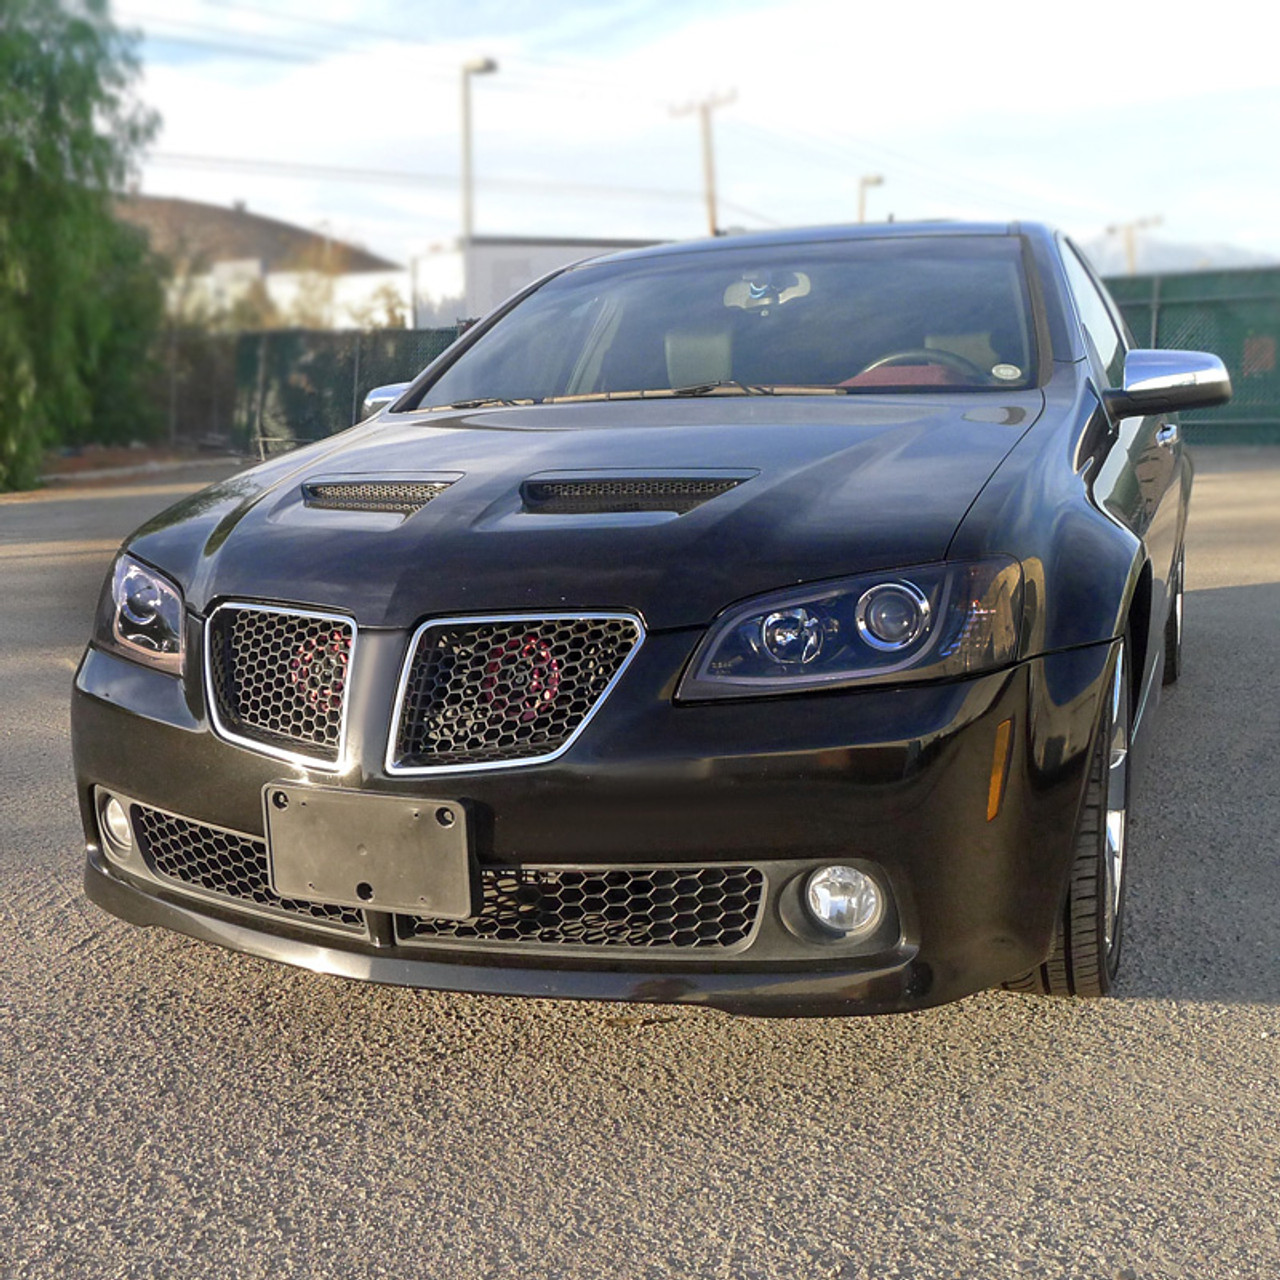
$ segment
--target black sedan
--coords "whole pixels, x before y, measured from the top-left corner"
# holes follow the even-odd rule
[[[1120,315],[1073,245],[1049,228],[1027,225],[834,228],[672,245],[590,261],[541,280],[470,331],[410,385],[379,390],[369,419],[340,436],[270,461],[185,501],[136,532],[115,561],[74,687],[74,744],[90,898],[118,916],[330,974],[423,987],[536,996],[700,1003],[739,1013],[792,1015],[906,1011],[997,985],[1054,995],[1103,995],[1112,987],[1122,944],[1129,782],[1162,688],[1179,674],[1185,528],[1192,473],[1175,414],[1231,395],[1223,364],[1201,353],[1134,350]]]

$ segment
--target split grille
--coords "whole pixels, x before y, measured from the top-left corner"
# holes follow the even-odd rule
[[[482,868],[483,904],[479,915],[461,922],[407,916],[397,917],[397,938],[404,943],[472,943],[646,949],[730,949],[749,939],[761,908],[764,874],[752,866],[582,870]]]
[[[210,616],[208,641],[209,675],[217,726],[224,736],[281,753],[301,754],[323,764],[334,764],[340,759],[347,682],[355,636],[354,624],[344,617],[249,605],[223,605]]]
[[[132,825],[144,860],[157,877],[247,906],[268,912],[302,918],[306,921],[361,934],[365,932],[364,916],[361,911],[341,906],[279,897],[270,887],[267,848],[264,841],[186,820],[136,803],[131,806]]]
[[[426,624],[414,636],[403,675],[387,764],[392,773],[463,767],[485,767],[543,760],[560,753],[578,734],[639,647],[644,633],[638,620],[623,614],[549,617],[464,619]],[[302,757],[324,768],[341,760],[348,684],[357,631],[350,618],[253,604],[224,604],[211,613],[207,629],[208,686],[215,727],[224,738],[277,755]]]
[[[452,478],[426,481],[318,481],[305,484],[303,490],[306,505],[312,508],[369,512],[384,512],[411,515],[441,494],[453,483]]]
[[[637,649],[643,636],[639,622],[627,616],[468,620],[427,624],[418,632],[411,647],[399,706],[389,769],[399,772],[465,766],[479,767],[544,759],[563,750],[580,730]]]

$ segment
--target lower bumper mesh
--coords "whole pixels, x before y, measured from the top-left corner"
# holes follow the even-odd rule
[[[363,935],[366,929],[363,912],[348,907],[279,897],[270,886],[266,841],[190,821],[138,804],[131,805],[132,826],[143,856],[150,870],[159,878],[227,900],[231,904],[296,918]]]
[[[674,950],[703,949],[722,951],[744,944],[753,932],[762,902],[764,875],[757,867],[681,867],[578,870],[547,868],[482,868],[483,903],[479,915],[460,922],[413,916],[397,916],[397,938],[404,943],[503,944],[534,946]]]
[[[584,869],[481,867],[482,903],[478,915],[461,921],[402,915],[395,917],[397,943],[411,946],[532,948],[722,953],[744,946],[753,934],[763,903],[765,876],[759,868],[747,866],[672,866],[668,867]],[[135,803],[128,806],[136,840],[148,868],[156,878],[257,913],[288,917],[321,927],[366,936],[364,912],[351,907],[281,897],[270,886],[267,845],[262,839],[213,827]]]

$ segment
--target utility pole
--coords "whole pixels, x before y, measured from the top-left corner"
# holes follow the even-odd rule
[[[729,105],[736,100],[736,90],[722,95],[714,94],[709,98],[699,101],[692,101],[682,106],[671,108],[671,114],[678,118],[698,112],[700,122],[705,194],[709,233],[713,236],[718,235],[718,226],[714,156],[714,145],[711,112],[718,107]]]
[[[1127,266],[1127,274],[1132,275],[1136,274],[1137,262],[1137,233],[1141,230],[1161,225],[1164,219],[1160,214],[1137,219],[1124,223],[1110,225],[1106,229],[1108,234],[1122,234]]]

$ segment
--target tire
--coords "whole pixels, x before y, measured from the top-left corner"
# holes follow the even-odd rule
[[[1185,565],[1185,549],[1180,549],[1175,565],[1173,579],[1174,585],[1165,627],[1165,647],[1162,683],[1166,686],[1174,684],[1179,678],[1182,662],[1181,657],[1183,626]]]
[[[1110,993],[1117,975],[1123,938],[1131,710],[1127,644],[1120,651],[1092,754],[1085,800],[1075,833],[1075,853],[1066,900],[1056,927],[1052,951],[1045,962],[1032,971],[1004,984],[1007,990],[1051,996],[1101,997]]]

